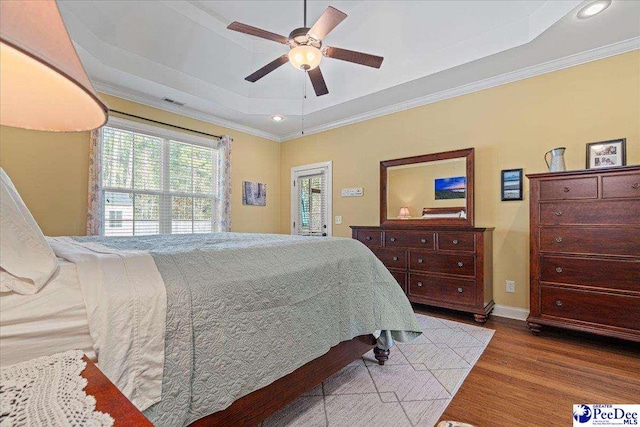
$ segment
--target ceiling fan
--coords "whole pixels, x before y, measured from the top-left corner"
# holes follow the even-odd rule
[[[322,47],[323,39],[339,24],[346,18],[346,14],[330,6],[326,10],[314,25],[310,29],[306,25],[306,0],[304,0],[304,26],[293,30],[287,37],[237,22],[232,22],[227,28],[231,30],[243,33],[284,44],[290,46],[290,51],[261,68],[244,79],[250,82],[255,82],[289,61],[296,68],[307,72],[318,97],[327,94],[328,90],[319,66],[323,56],[376,68],[380,68],[384,58],[379,56],[328,46]]]

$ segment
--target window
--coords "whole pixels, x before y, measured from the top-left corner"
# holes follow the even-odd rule
[[[331,162],[296,167],[292,168],[292,234],[311,236],[331,236]]]
[[[111,210],[113,211],[109,211],[109,213],[108,218],[109,216],[108,228],[122,228],[122,217],[123,211],[119,211]]]
[[[218,141],[205,139],[127,121],[110,119],[109,124],[101,129],[100,138],[102,170],[102,194],[104,205],[103,228],[105,236],[132,236],[165,233],[207,233],[220,230],[215,213],[220,203],[219,155]]]

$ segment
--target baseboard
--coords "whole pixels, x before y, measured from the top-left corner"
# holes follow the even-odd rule
[[[525,321],[529,314],[529,310],[516,307],[502,305],[496,304],[491,314],[493,316],[495,316],[507,318]]]

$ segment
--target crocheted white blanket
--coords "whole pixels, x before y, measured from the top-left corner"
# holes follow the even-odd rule
[[[79,349],[33,359],[26,362],[4,367],[0,370],[0,427],[37,426],[73,426],[110,427],[115,422],[110,415],[95,411],[96,400],[83,391],[88,381],[80,375],[87,364],[82,360],[83,354]]]

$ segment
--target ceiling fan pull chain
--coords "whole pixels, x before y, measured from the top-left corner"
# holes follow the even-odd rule
[[[303,84],[303,92],[302,105],[301,112],[302,110],[301,117],[301,134],[304,135],[304,127],[305,123],[304,112],[305,101],[307,97],[306,93],[307,77],[308,71],[304,70],[305,74]],[[306,0],[305,1],[305,7],[306,5]]]

